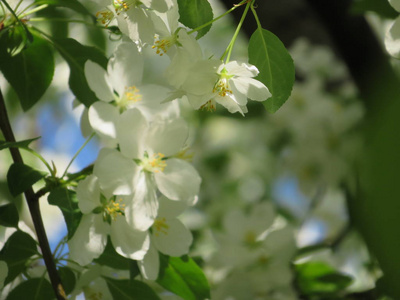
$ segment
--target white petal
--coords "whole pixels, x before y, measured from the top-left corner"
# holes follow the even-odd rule
[[[95,207],[100,206],[100,189],[98,183],[98,179],[93,175],[89,175],[83,180],[79,182],[76,190],[78,201],[78,205],[83,214],[87,214],[92,212]]]
[[[169,3],[165,0],[142,0],[141,2],[147,7],[157,11],[160,12],[165,12],[170,8]]]
[[[143,56],[140,54],[136,44],[133,43],[123,42],[116,49],[113,55],[108,64],[108,72],[112,85],[119,95],[121,98],[127,87],[136,86],[141,84],[143,72],[144,64]]]
[[[101,214],[94,215],[93,213],[88,215],[83,215],[78,227],[72,238],[70,239],[68,243],[70,258],[75,261],[81,265],[85,265],[89,264],[92,260],[99,257],[103,253],[105,246],[107,242],[107,237],[109,233],[109,225],[103,221]]]
[[[137,229],[143,231],[147,230],[153,223],[157,215],[158,207],[158,202],[156,192],[156,187],[154,182],[153,175],[142,171],[139,174],[139,176],[135,183],[134,192],[133,196],[126,206],[125,211],[125,216],[127,221],[132,227]]]
[[[232,84],[236,87],[239,92],[247,96],[249,99],[259,101],[263,101],[272,96],[268,89],[264,84],[259,81],[252,78],[244,77],[239,77],[237,78],[232,78],[231,80]]]
[[[220,61],[213,59],[202,60],[195,63],[187,74],[186,80],[182,86],[182,89],[192,94],[197,95],[203,95],[212,92],[214,85],[218,79],[218,76],[216,72],[216,68],[220,62]]]
[[[145,150],[142,145],[143,144],[142,140],[146,133],[148,127],[148,123],[142,114],[138,109],[129,109],[120,116],[117,126],[117,136],[120,147],[121,153],[130,158],[141,158]]]
[[[159,254],[157,250],[153,244],[151,243],[148,251],[144,257],[143,260],[138,261],[138,265],[141,273],[143,277],[149,280],[156,280],[158,276],[160,264],[159,258]]]
[[[100,137],[102,139],[109,142],[115,141],[116,137],[116,123],[119,116],[118,109],[114,106],[110,104],[98,101],[91,105],[88,112],[89,122],[91,126],[94,130]]]
[[[178,159],[173,159],[166,160],[167,165],[163,172],[155,173],[155,179],[159,190],[163,194],[168,198],[172,200],[182,200],[187,201],[197,195],[199,191],[201,180],[200,176],[196,170],[192,165],[185,161]]]
[[[152,240],[159,251],[167,255],[176,257],[181,256],[188,253],[191,244],[193,239],[191,233],[183,224],[180,220],[174,218],[166,221],[167,229],[159,231],[153,226]]]
[[[400,15],[395,21],[386,34],[385,40],[385,44],[386,48],[390,55],[391,55],[396,58],[400,59]]]
[[[400,0],[389,0],[389,2],[394,9],[396,9],[396,11],[400,12]]]
[[[128,35],[133,42],[139,42],[145,44],[153,44],[155,31],[153,23],[151,19],[147,13],[143,9],[134,7],[130,9],[124,14],[129,33]]]
[[[161,196],[158,201],[159,201],[158,218],[162,218],[171,219],[176,217],[180,215],[190,204],[186,201],[179,201],[171,200],[165,197],[166,196]]]
[[[257,76],[259,72],[257,68],[253,65],[242,63],[239,65],[237,61],[232,61],[227,64],[222,64],[218,69],[218,73],[220,73],[224,67],[226,69],[229,75],[234,75],[242,77],[253,77]]]
[[[224,106],[230,113],[234,113],[239,112],[243,115],[244,115],[244,112],[241,105],[236,101],[235,95],[228,95],[224,97],[217,96],[216,98],[215,96],[215,101],[220,104]]]
[[[111,230],[110,234],[112,243],[117,253],[125,257],[136,260],[142,260],[149,248],[150,242],[150,238],[147,232],[136,230],[134,229],[128,224],[123,216],[118,216],[111,224]]]
[[[126,195],[131,194],[134,190],[134,182],[137,175],[138,169],[137,165],[132,160],[125,157],[119,152],[115,150],[109,151],[111,149],[103,148],[100,152],[97,160],[94,165],[93,173],[98,177],[100,187],[104,192],[105,196],[108,197],[111,195]]]
[[[153,153],[161,153],[168,157],[177,154],[183,147],[188,137],[188,133],[189,131],[187,123],[181,118],[160,122],[156,122],[152,123],[148,131],[146,137],[146,141],[147,149],[150,153],[150,148]]]
[[[110,85],[109,85],[107,73],[100,65],[89,60],[85,64],[85,76],[87,80],[88,84],[90,88],[96,95],[100,99],[104,101],[109,102],[114,100],[113,91]]]

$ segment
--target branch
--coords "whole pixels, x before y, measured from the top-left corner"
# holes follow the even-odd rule
[[[29,209],[43,256],[44,261],[46,266],[53,289],[58,300],[66,300],[66,295],[58,273],[56,267],[51,251],[45,230],[41,215],[38,195],[34,193],[33,189],[29,187],[24,193]],[[14,142],[16,141],[10,124],[3,96],[0,90],[0,128],[7,142]],[[18,148],[9,148],[11,153],[12,158],[15,163],[23,163],[23,160]]]

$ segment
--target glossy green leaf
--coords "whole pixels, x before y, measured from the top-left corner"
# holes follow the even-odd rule
[[[256,79],[259,80],[267,86],[272,95],[268,100],[263,103],[268,112],[273,113],[277,111],[285,102],[289,97],[291,93],[295,78],[295,70],[293,60],[283,44],[274,34],[264,29],[257,29],[252,35],[250,39],[248,49],[249,59],[249,63],[255,65],[260,72]]]
[[[315,261],[302,264],[297,264],[295,267],[297,275],[296,277],[297,284],[302,293],[307,295],[318,294],[333,294],[341,291],[352,283],[352,278],[349,276],[341,273],[337,271],[332,267],[322,262],[313,262]]]
[[[63,284],[64,290],[67,295],[71,293],[73,290],[75,286],[76,282],[76,278],[74,272],[68,267],[60,267],[58,270],[58,272],[60,276],[62,284]]]
[[[76,230],[78,226],[82,216],[82,214],[78,206],[78,200],[76,196],[76,192],[63,188],[59,187],[51,191],[48,197],[48,204],[55,205],[59,207],[64,217],[66,224],[68,232],[68,240],[72,237]]]
[[[69,39],[58,39],[54,41],[54,46],[59,52],[68,64],[70,69],[69,84],[70,89],[81,103],[88,107],[93,103],[98,100],[93,91],[89,87],[84,72],[84,66],[87,60],[91,60],[97,63],[106,69],[107,65],[107,59],[101,51],[96,48],[83,45],[73,39],[67,38]]]
[[[178,257],[170,257],[160,254],[160,272],[157,281],[161,286],[186,300],[195,300],[210,299],[210,290],[208,282],[201,268],[188,256]]]
[[[5,281],[5,285],[13,280],[22,272],[26,269],[26,263],[29,258],[33,255],[38,254],[36,241],[28,234],[19,230],[12,234],[5,244],[0,252],[0,260],[4,260],[8,266],[8,275]]]
[[[15,142],[0,141],[0,150],[1,150],[14,147],[15,148],[20,148],[27,149],[29,148],[29,144],[36,140],[40,138],[41,137],[39,137],[31,139]]]
[[[18,55],[12,56],[7,48],[11,41],[11,29],[9,32],[0,36],[0,70],[17,94],[21,105],[25,112],[38,102],[49,86],[53,77],[55,67],[53,53],[51,46],[43,39],[39,35],[34,34],[33,42],[27,47],[21,50]]]
[[[180,17],[179,21],[186,26],[190,28],[194,29],[212,20],[213,18],[213,12],[210,3],[206,0],[178,0],[178,4]],[[205,35],[211,28],[211,24],[198,31],[196,38],[198,39]]]
[[[123,300],[160,300],[156,293],[146,284],[140,281],[134,280],[117,280],[106,277],[104,277],[107,283],[109,289],[114,299]]]
[[[8,185],[10,193],[15,197],[19,194],[24,192],[34,184],[43,178],[47,175],[47,173],[33,169],[33,168],[22,163],[15,163],[11,165],[8,171],[7,176]]]
[[[0,226],[10,227],[14,227],[16,228],[18,227],[19,217],[18,211],[16,207],[13,203],[11,203],[1,206],[0,207]]]
[[[384,18],[394,19],[395,18],[400,14],[390,5],[388,1],[376,0],[357,0],[352,2],[352,5],[350,11],[355,14],[364,14],[367,12],[373,12],[379,15]]]
[[[55,299],[55,297],[52,286],[48,280],[44,278],[33,278],[23,282],[13,289],[9,294],[5,300],[19,300],[23,299],[36,300],[51,300]]]

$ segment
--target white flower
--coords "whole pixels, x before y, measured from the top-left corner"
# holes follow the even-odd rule
[[[245,63],[239,64],[235,61],[232,61],[226,64],[221,64],[218,68],[217,73],[219,77],[214,86],[212,91],[214,96],[206,103],[192,103],[193,106],[204,105],[212,109],[215,107],[215,102],[216,102],[222,105],[231,113],[240,112],[243,116],[247,111],[247,98],[257,101],[263,101],[272,96],[271,94],[266,86],[258,80],[252,79],[259,73],[256,67]]]
[[[104,149],[100,152],[99,157],[94,167],[94,174],[98,177],[101,188],[109,194],[127,195],[124,199],[128,202],[125,211],[125,215],[129,224],[141,230],[146,230],[152,225],[157,214],[158,205],[157,196],[157,190],[170,199],[192,202],[194,197],[198,194],[201,180],[197,172],[192,165],[185,161],[175,157],[184,147],[188,134],[188,127],[184,120],[180,118],[149,123],[137,109],[129,109],[122,114],[117,125],[117,139],[120,147],[120,151]]]
[[[170,103],[160,104],[168,90],[164,87],[152,85],[142,85],[143,66],[144,64],[143,58],[135,44],[123,42],[119,45],[110,59],[106,71],[97,64],[91,61],[87,61],[85,65],[85,75],[90,87],[101,101],[94,103],[89,109],[88,116],[90,124],[97,134],[105,141],[115,141],[116,137],[116,132],[115,125],[122,110],[137,107],[147,118],[151,119],[156,115],[167,115],[173,109],[177,110],[176,105]],[[113,100],[115,105],[110,104]]]
[[[110,235],[112,243],[116,251],[121,255],[128,258],[139,260],[143,258],[149,247],[149,237],[147,232],[138,231],[130,226],[126,221],[124,216],[125,205],[118,197],[112,196],[108,198],[98,185],[98,179],[93,175],[91,175],[79,183],[77,190],[78,204],[83,214],[82,218],[76,231],[68,243],[70,252],[70,258],[82,265],[87,265],[94,259],[101,255],[107,243],[107,237]]]
[[[177,257],[187,254],[193,238],[191,233],[180,220],[175,218],[182,213],[187,206],[186,202],[179,202],[170,200],[164,197],[159,198],[160,205],[157,217],[152,227],[151,242],[150,248],[143,260],[139,261],[138,264],[142,274],[146,279],[155,280],[157,279],[159,268],[159,256],[158,251],[167,255]]]

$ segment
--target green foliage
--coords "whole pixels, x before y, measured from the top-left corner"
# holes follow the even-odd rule
[[[106,69],[107,65],[107,59],[101,51],[96,48],[83,45],[71,38],[65,39],[55,39],[53,44],[66,61],[70,67],[69,86],[71,90],[81,103],[88,107],[93,103],[98,100],[94,92],[90,90],[84,72],[84,66],[87,60],[91,60],[97,63]]]
[[[382,17],[392,19],[396,18],[399,14],[399,13],[395,11],[393,7],[390,5],[388,1],[384,0],[385,1],[379,0],[358,0],[352,2],[351,12],[357,14],[364,14],[367,12],[372,12],[376,13]]]
[[[35,0],[35,2],[41,5],[46,4],[58,7],[63,7],[71,9],[83,15],[87,15],[92,16],[91,12],[86,9],[86,7],[76,0]]]
[[[9,227],[13,227],[17,228],[18,227],[19,217],[18,211],[15,205],[16,204],[11,203],[1,206],[0,207],[0,225],[2,226]]]
[[[160,272],[157,281],[161,286],[186,300],[195,300],[210,299],[210,289],[206,278],[201,268],[188,256],[178,257],[170,257],[160,254]]]
[[[15,197],[19,194],[24,192],[28,189],[34,184],[43,178],[47,175],[47,173],[33,169],[33,168],[22,163],[15,163],[10,166],[7,175],[7,180],[10,193]]]
[[[104,277],[107,283],[109,289],[114,299],[123,300],[158,300],[160,299],[154,291],[146,284],[142,282],[134,280],[117,280],[106,277]]]
[[[76,196],[76,192],[69,190],[66,188],[59,187],[51,191],[48,197],[48,203],[59,207],[64,217],[66,224],[68,232],[68,239],[72,238],[78,226],[82,216],[82,214],[78,206],[78,200]]]
[[[13,280],[21,273],[26,269],[26,263],[29,258],[34,255],[38,254],[36,241],[28,234],[22,231],[17,230],[7,241],[0,252],[0,260],[4,260],[8,266],[8,275],[4,283],[5,285]],[[25,298],[19,298],[22,299],[27,299]]]
[[[107,266],[115,269],[124,270],[129,270],[130,266],[130,262],[131,260],[120,255],[116,252],[111,242],[110,238],[108,238],[107,244],[102,254],[101,254],[99,258],[95,259],[94,262],[98,263],[98,264]]]
[[[212,20],[213,20],[213,12],[210,3],[206,0],[178,0],[179,11],[180,17],[179,21],[186,26],[190,28],[194,29]],[[211,24],[199,30],[196,37],[198,39],[205,35],[211,28]]]
[[[18,95],[20,103],[25,112],[38,102],[51,83],[55,69],[53,53],[49,44],[38,35],[34,35],[33,42],[26,47],[26,42],[23,37],[22,28],[17,26],[16,28],[10,29],[4,34],[0,35],[0,70]]]
[[[341,291],[351,284],[352,278],[348,276],[338,272],[330,266],[322,262],[306,262],[308,263],[300,264],[296,265],[295,267],[297,274],[296,282],[303,295],[330,295],[334,296],[336,292],[337,293]]]
[[[54,293],[51,285],[48,280],[42,277],[43,278],[35,278],[25,281],[20,284],[10,292],[6,300],[19,300],[23,299],[36,300],[54,300]]]
[[[15,142],[0,141],[0,150],[1,150],[14,147],[15,148],[29,149],[29,144],[34,141],[40,138],[41,137],[39,137],[31,139]]]
[[[60,267],[58,270],[59,276],[60,274],[61,281],[63,284],[64,289],[66,294],[70,294],[73,290],[75,286],[76,282],[76,278],[74,272],[68,267]]]
[[[263,103],[268,112],[273,113],[275,112],[283,105],[290,95],[295,79],[295,72],[293,60],[283,44],[274,34],[264,29],[257,29],[252,35],[250,39],[248,48],[249,62],[257,67],[260,73],[256,78],[267,86],[272,95],[268,100]]]

